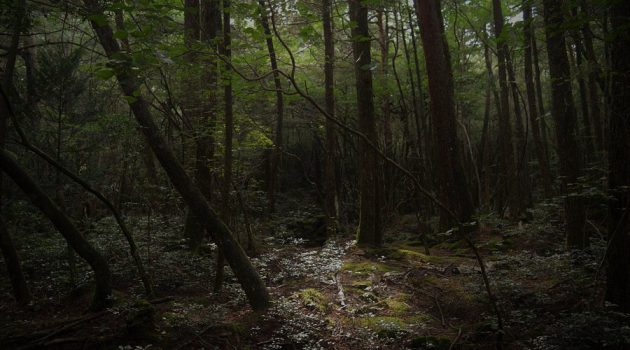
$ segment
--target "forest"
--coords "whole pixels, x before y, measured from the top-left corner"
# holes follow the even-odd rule
[[[0,349],[545,349],[630,349],[630,0],[0,0]]]

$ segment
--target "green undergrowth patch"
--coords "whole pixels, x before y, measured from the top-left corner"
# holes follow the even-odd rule
[[[424,247],[413,244],[403,243],[397,244],[389,247],[370,250],[370,254],[382,257],[386,259],[401,261],[412,262],[430,263],[436,265],[464,264],[472,262],[469,258],[457,256],[431,255],[426,254]]]
[[[318,290],[313,288],[306,288],[308,289],[303,289],[293,294],[292,298],[300,301],[307,308],[321,312],[326,312],[330,306],[330,299]]]
[[[396,271],[397,268],[387,264],[378,262],[368,261],[348,261],[343,264],[341,270],[343,271],[350,272],[354,275],[366,275],[378,272],[382,273]]]

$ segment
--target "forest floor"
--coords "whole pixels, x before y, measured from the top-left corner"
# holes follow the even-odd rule
[[[263,315],[253,313],[231,272],[226,267],[226,282],[221,293],[213,293],[215,245],[208,243],[198,255],[191,254],[181,236],[181,217],[141,216],[128,218],[156,287],[157,297],[148,300],[144,297],[122,237],[116,230],[112,218],[106,217],[93,224],[88,237],[108,256],[114,274],[115,306],[97,314],[84,313],[91,295],[91,275],[85,264],[79,264],[74,288],[69,288],[65,245],[41,218],[24,225],[31,230],[16,237],[35,302],[25,308],[17,308],[11,299],[8,280],[4,273],[0,274],[0,348],[119,349],[471,349],[496,348],[498,324],[484,287],[478,263],[465,243],[453,235],[435,235],[421,239],[407,228],[414,225],[415,216],[398,217],[390,223],[383,249],[363,249],[356,246],[351,231],[328,240],[322,245],[308,240],[308,233],[318,210],[293,203],[270,221],[254,221],[253,226],[259,235],[258,252],[252,260],[266,282],[274,301],[273,307]],[[601,305],[602,276],[597,272],[605,248],[602,239],[595,237],[591,250],[581,254],[565,252],[559,204],[548,203],[533,210],[530,222],[508,223],[491,216],[480,218],[481,228],[472,238],[483,256],[504,324],[503,345],[509,349],[574,349],[613,348],[630,342],[630,317]]]

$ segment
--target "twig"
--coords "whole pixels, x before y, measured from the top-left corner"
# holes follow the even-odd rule
[[[441,305],[439,299],[436,295],[433,295],[434,300],[440,314],[441,324],[443,328],[445,328],[447,327],[445,319]]]
[[[454,348],[455,346],[458,342],[461,337],[462,333],[462,329],[460,326],[458,329],[458,333],[456,337],[453,341],[449,347],[449,350],[455,349]]]

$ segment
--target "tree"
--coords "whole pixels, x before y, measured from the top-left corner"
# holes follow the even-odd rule
[[[10,109],[8,97],[5,91],[13,91],[13,77],[23,23],[25,15],[24,13],[25,1],[20,0],[16,9],[16,15],[14,18],[14,32],[11,38],[10,48],[9,48],[4,69],[0,74],[0,87],[2,90],[2,95],[0,98],[0,151],[4,151],[6,141],[8,121],[10,117]],[[2,210],[0,210],[0,250],[4,259],[13,291],[13,295],[18,304],[24,305],[30,301],[31,296],[22,271],[20,259],[12,238],[8,230],[3,217]],[[0,209],[4,203],[2,203],[4,188],[3,174],[0,172]]]
[[[83,237],[76,227],[51,199],[44,193],[34,181],[15,161],[7,151],[3,150],[0,153],[0,167],[22,190],[29,198],[53,224],[62,235],[72,249],[76,251],[78,255],[88,263],[94,272],[96,285],[94,294],[90,309],[96,311],[107,307],[111,305],[113,300],[112,296],[111,273],[107,262],[103,256]]]
[[[273,20],[273,8],[270,3],[268,9],[265,0],[259,0],[260,19],[264,34],[274,81],[274,85],[276,94],[276,119],[274,143],[273,149],[270,156],[267,182],[268,212],[272,214],[275,210],[275,195],[278,184],[278,173],[283,151],[283,138],[284,100],[280,75],[278,71],[278,66],[276,52],[275,50],[267,11],[270,11]]]
[[[436,172],[439,183],[439,191],[442,202],[452,210],[458,217],[460,222],[467,222],[472,216],[474,209],[466,184],[465,176],[461,162],[457,132],[454,96],[453,76],[449,50],[444,35],[440,0],[427,0],[425,1],[415,1],[416,7],[420,21],[421,37],[423,43],[432,113],[431,114],[435,142]],[[453,223],[446,213],[441,212],[441,229],[449,227]]]
[[[502,181],[499,191],[503,191],[502,195],[506,194],[507,198],[509,211],[512,218],[518,218],[524,209],[524,205],[522,195],[520,188],[518,159],[515,155],[512,137],[512,124],[510,116],[510,107],[508,79],[509,51],[504,30],[504,20],[500,0],[493,0],[494,32],[497,45],[498,75],[500,95],[499,104],[500,108],[499,113],[499,165],[499,181]],[[501,212],[504,205],[503,201],[499,200],[498,205]],[[515,102],[515,109],[518,105]]]
[[[627,153],[630,146],[630,60],[630,35],[628,29],[628,25],[630,17],[630,2],[618,1],[613,3],[610,9],[613,39],[611,52],[612,66],[612,101],[609,130],[610,139],[608,152],[609,170],[608,186],[610,192],[608,229],[609,241],[606,300],[615,303],[625,312],[630,312],[630,164]]]
[[[148,105],[140,93],[140,84],[132,73],[132,62],[126,59],[118,61],[114,68],[114,72],[123,93],[129,101],[133,114],[150,146],[167,175],[194,215],[198,217],[203,228],[209,232],[220,249],[224,252],[226,259],[248,298],[253,310],[260,311],[267,309],[270,303],[270,297],[263,282],[243,250],[233,236],[230,230],[210,206],[198,186],[195,185],[176,158],[156,125]],[[97,0],[85,0],[88,18],[108,58],[121,57],[121,50],[114,37],[113,31],[107,22],[96,20],[100,18],[105,18],[102,8]]]
[[[526,88],[529,118],[534,142],[534,146],[540,172],[540,177],[543,187],[545,197],[551,196],[552,192],[552,182],[549,164],[542,137],[539,122],[539,111],[536,102],[536,94],[533,75],[533,60],[532,55],[533,48],[532,43],[533,37],[531,0],[523,0],[522,4],[524,25],[523,26],[524,48],[524,76]]]
[[[355,83],[357,94],[358,129],[367,136],[374,143],[377,139],[372,82],[371,41],[368,29],[368,10],[365,4],[358,0],[349,0],[349,8],[351,21],[355,23],[351,31],[353,48]],[[361,139],[359,146],[360,165],[359,169],[360,215],[357,239],[359,245],[379,246],[382,242],[381,210],[380,205],[382,196],[381,181],[379,170],[378,154]]]
[[[325,123],[326,153],[324,174],[325,174],[324,184],[325,206],[329,221],[328,225],[331,230],[335,229],[340,213],[339,201],[338,170],[337,162],[338,154],[338,146],[337,141],[336,128],[334,124],[331,120],[327,119]],[[335,117],[334,74],[334,63],[335,61],[334,48],[333,23],[331,19],[332,6],[331,5],[331,0],[322,0],[322,14],[324,46],[325,64],[324,62],[325,105],[327,113],[331,116]]]
[[[567,244],[569,248],[583,249],[588,245],[588,239],[585,234],[585,208],[583,199],[578,194],[574,192],[578,179],[581,175],[582,160],[580,151],[581,147],[577,140],[577,120],[576,111],[573,99],[570,68],[566,51],[566,46],[563,27],[563,19],[562,4],[556,1],[544,0],[544,15],[546,39],[552,95],[552,114],[555,122],[560,172],[562,179],[562,192],[565,197],[565,207],[567,238]]]

